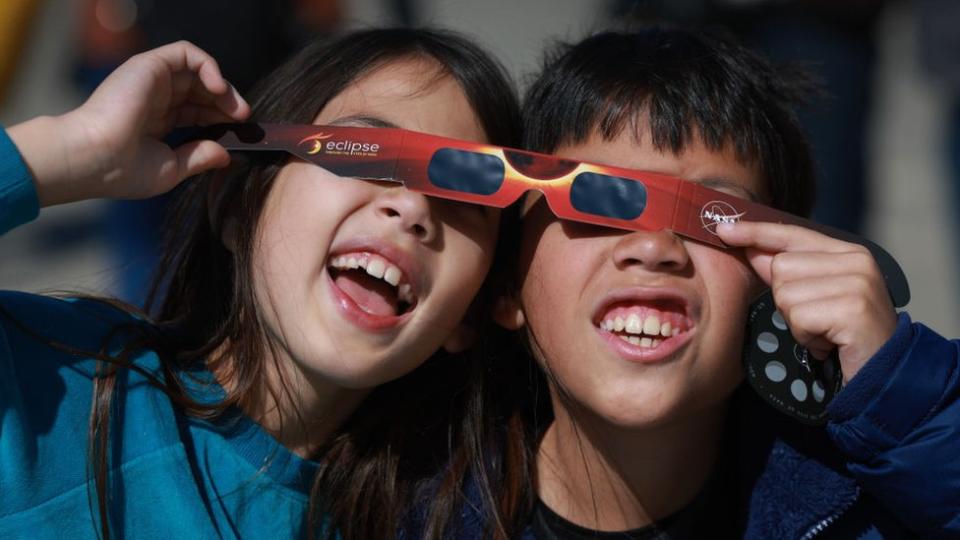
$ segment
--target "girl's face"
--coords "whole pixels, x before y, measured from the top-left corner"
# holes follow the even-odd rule
[[[505,310],[499,318],[507,327],[527,323],[539,360],[580,408],[616,426],[635,428],[663,426],[719,404],[729,396],[742,377],[739,361],[748,302],[759,290],[759,283],[737,252],[723,250],[679,238],[669,231],[628,232],[556,220],[541,199],[525,215],[521,248],[521,276],[518,311]],[[581,144],[562,147],[556,153],[562,157],[670,174],[744,197],[755,197],[761,186],[758,173],[740,164],[731,152],[714,152],[695,139],[682,154],[662,153],[651,144],[649,132],[639,142],[629,131],[608,142],[596,134]]]
[[[317,166],[294,159],[282,169],[267,200],[254,247],[254,278],[258,307],[274,345],[308,381],[364,390],[398,377],[414,369],[444,344],[455,350],[463,345],[463,332],[459,325],[490,266],[498,230],[499,212],[487,208],[427,198],[398,185],[338,177]],[[485,142],[485,134],[459,84],[430,60],[410,58],[386,63],[354,81],[324,107],[314,123],[379,127],[394,126],[443,136]]]

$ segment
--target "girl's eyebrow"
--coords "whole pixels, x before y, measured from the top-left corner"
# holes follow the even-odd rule
[[[761,202],[760,197],[755,193],[741,184],[729,178],[717,176],[713,176],[697,179],[691,179],[691,181],[706,187],[713,189],[733,191],[737,194],[753,202]]]
[[[352,115],[340,118],[330,123],[329,125],[357,125],[366,127],[383,128],[398,128],[399,126],[391,122],[378,117],[357,114],[359,115]]]

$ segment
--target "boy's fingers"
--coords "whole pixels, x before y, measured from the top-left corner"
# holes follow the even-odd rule
[[[868,251],[864,250],[836,253],[814,252],[783,252],[775,255],[770,262],[772,278],[776,284],[800,278],[823,277],[841,278],[853,275],[868,281],[873,276],[875,283],[882,285],[882,278],[874,260]]]
[[[816,301],[823,298],[850,298],[849,303],[838,302],[839,306],[846,311],[858,305],[857,299],[866,298],[872,298],[872,285],[869,279],[860,275],[848,274],[836,276],[821,276],[805,277],[781,283],[775,290],[775,301],[780,310],[790,310],[793,306]],[[851,312],[850,317],[866,315]],[[826,320],[821,312],[821,319]]]
[[[856,245],[845,242],[801,226],[763,222],[740,222],[717,225],[716,232],[727,245],[742,247],[750,247],[774,253],[790,251],[800,251],[841,252],[850,251]]]

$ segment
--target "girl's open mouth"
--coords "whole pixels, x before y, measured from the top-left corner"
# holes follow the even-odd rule
[[[335,286],[364,313],[376,317],[399,317],[412,311],[416,307],[417,299],[409,280],[398,266],[382,256],[371,252],[360,251],[340,254],[330,258],[328,262],[328,270]]]

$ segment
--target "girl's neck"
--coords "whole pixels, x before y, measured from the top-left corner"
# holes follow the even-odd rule
[[[579,414],[575,416],[554,398],[555,419],[544,435],[537,454],[537,491],[544,503],[565,519],[586,528],[603,531],[622,531],[643,527],[677,512],[690,503],[706,484],[715,466],[726,412],[724,408],[682,422],[648,429],[636,430],[612,425],[598,418]]]
[[[259,424],[284,446],[299,456],[307,459],[315,457],[316,452],[359,406],[369,393],[370,389],[348,389],[323,380],[311,380],[289,360],[283,359],[276,362],[265,358],[262,378],[255,383],[248,395],[240,397],[239,404],[242,411]],[[211,369],[218,382],[229,395],[237,389],[237,382],[229,373],[230,360],[211,363]]]

